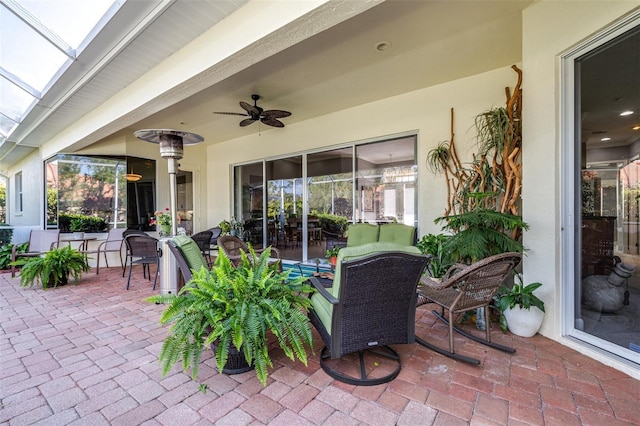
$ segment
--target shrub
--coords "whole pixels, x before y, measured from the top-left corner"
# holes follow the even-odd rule
[[[4,244],[0,246],[0,269],[3,270],[9,269],[12,257],[12,250],[15,244]],[[19,253],[25,253],[29,242],[25,242],[18,245],[16,251]]]
[[[108,224],[105,219],[100,217],[78,214],[64,213],[60,213],[58,217],[58,227],[61,232],[71,232],[71,223],[77,224],[76,232],[104,232],[108,230]]]
[[[316,215],[320,222],[321,226],[324,231],[339,235],[343,235],[346,230],[348,225],[348,221],[346,217],[331,214],[323,213],[317,213]]]
[[[13,228],[7,227],[2,227],[7,225],[4,223],[0,223],[0,246],[3,245],[10,244],[12,239],[13,232]]]

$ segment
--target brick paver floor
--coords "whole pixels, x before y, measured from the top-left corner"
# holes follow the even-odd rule
[[[456,336],[456,348],[483,361],[479,367],[454,361],[417,345],[396,345],[404,364],[398,379],[386,384],[370,387],[356,387],[332,380],[318,366],[320,339],[315,335],[315,352],[307,366],[291,362],[276,347],[270,351],[274,361],[266,387],[261,387],[253,372],[230,376],[217,374],[208,350],[195,382],[177,368],[162,378],[157,356],[167,329],[157,323],[163,307],[142,300],[152,294],[151,283],[143,279],[141,271],[135,270],[130,291],[126,291],[120,268],[101,269],[99,276],[93,270],[85,275],[79,285],[68,285],[53,289],[23,288],[8,273],[0,274],[0,425],[207,425],[211,424],[228,425],[447,425],[466,424],[489,425],[640,425],[640,382],[540,335],[526,339],[504,334],[496,327],[492,335],[496,341],[518,348],[511,356]],[[446,346],[446,326],[435,322],[427,304],[418,310],[417,334]],[[199,383],[208,385],[206,393],[200,392]]]

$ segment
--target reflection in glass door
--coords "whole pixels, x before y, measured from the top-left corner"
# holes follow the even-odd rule
[[[303,237],[303,201],[302,156],[295,156],[266,162],[267,200],[268,223],[270,244],[277,246],[283,258],[293,260],[302,260],[303,252],[302,248],[306,241]]]
[[[264,196],[263,192],[263,161],[260,162],[234,167],[235,201],[236,199],[233,218],[243,224],[243,234],[241,237],[246,241],[250,243],[256,248],[263,248],[264,244],[263,220],[264,216],[263,211],[263,200]]]
[[[177,190],[177,213],[179,220],[178,228],[183,228],[188,235],[194,234],[193,215],[194,204],[193,201],[193,172],[187,171],[179,170],[176,176]]]
[[[640,112],[637,108],[640,104],[640,63],[637,59],[640,51],[640,28],[636,27],[577,59],[575,63],[578,99],[576,121],[580,124],[576,164],[580,169],[575,178],[575,187],[579,197],[576,204],[579,230],[579,250],[576,254],[576,275],[574,291],[575,334],[585,341],[628,359],[637,359],[640,351],[640,250],[638,238],[640,231],[640,141],[639,136]]]
[[[325,258],[327,248],[340,244],[347,223],[353,220],[354,207],[353,160],[353,147],[339,149],[314,153],[307,155],[307,183],[308,205],[307,228],[308,242],[307,259]]]
[[[381,224],[392,222],[398,222],[413,226],[417,226],[416,206],[417,165],[415,152],[416,146],[415,136],[382,142],[356,146],[357,162],[357,202],[356,217],[358,221]]]

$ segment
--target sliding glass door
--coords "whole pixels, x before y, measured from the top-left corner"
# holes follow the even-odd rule
[[[416,206],[417,168],[415,151],[416,147],[414,136],[382,142],[356,146],[357,164],[357,204],[356,217],[358,221],[381,224],[391,222],[398,222],[413,226],[417,225]]]
[[[571,168],[575,171],[569,186],[576,195],[573,201],[573,213],[576,218],[575,238],[573,255],[576,262],[567,266],[572,287],[566,290],[572,304],[567,311],[573,314],[567,321],[569,334],[592,345],[637,362],[640,349],[640,193],[640,90],[640,27],[636,26],[578,56],[573,63],[575,71],[575,136]]]
[[[302,260],[302,243],[303,199],[302,156],[295,156],[266,162],[266,175],[268,203],[267,211],[269,219],[268,223],[270,243],[276,245],[284,258],[294,260]]]
[[[282,258],[297,261],[325,257],[328,241],[342,237],[348,223],[363,222],[378,224],[398,222],[416,226],[417,184],[416,137],[412,135],[383,141],[351,145],[339,148],[262,161],[234,167],[234,217],[245,224],[243,238],[256,246],[271,245],[278,248]]]

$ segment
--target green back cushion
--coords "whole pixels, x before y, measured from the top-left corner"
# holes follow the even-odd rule
[[[207,264],[197,243],[187,235],[178,235],[172,240],[180,250],[191,270],[199,270],[203,267],[207,268]]]
[[[380,226],[378,242],[389,242],[409,246],[414,245],[415,239],[415,227],[398,223],[391,223]]]
[[[338,298],[340,289],[341,262],[344,260],[350,260],[381,252],[401,252],[413,254],[421,254],[420,250],[416,247],[391,243],[374,242],[354,247],[347,247],[340,249],[338,256],[334,277],[335,276],[332,287],[327,289],[334,297]],[[331,333],[331,324],[333,307],[321,294],[317,293],[312,296],[311,300],[313,308],[329,334]]]
[[[347,247],[353,247],[358,246],[369,243],[377,242],[379,233],[379,226],[366,223],[361,223],[357,224],[353,224],[349,225],[348,232]]]

